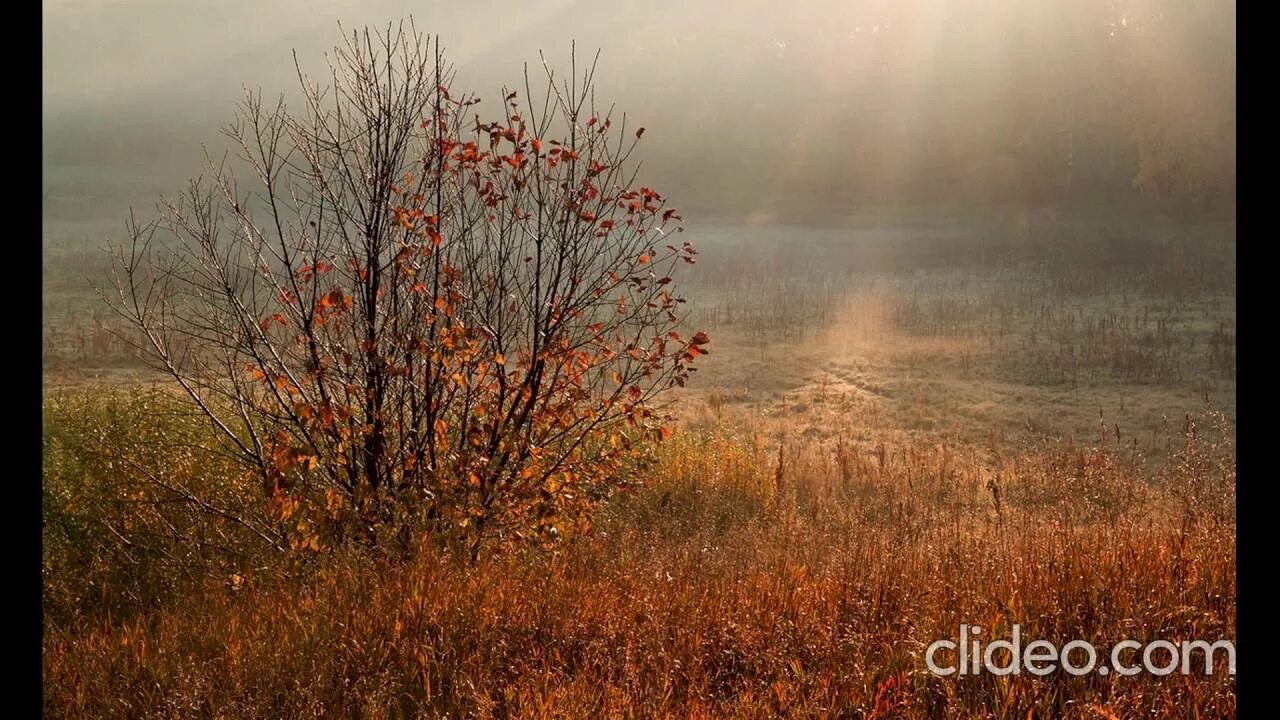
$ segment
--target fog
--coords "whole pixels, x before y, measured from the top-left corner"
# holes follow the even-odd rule
[[[503,83],[519,83],[525,61],[537,68],[539,49],[559,72],[568,72],[570,43],[576,41],[580,63],[601,50],[596,92],[646,128],[646,175],[693,216],[728,222],[836,223],[888,207],[902,215],[1019,206],[1120,206],[1146,211],[1230,214],[1234,205],[1235,14],[1233,4],[1206,0],[907,0],[880,2],[733,0],[667,2],[547,0],[535,3],[486,0],[468,3],[334,0],[273,2],[170,0],[47,0],[44,8],[43,109],[46,222],[116,222],[128,208],[198,172],[202,142],[214,142],[246,86],[274,95],[295,86],[293,50],[305,68],[320,68],[325,50],[339,40],[339,21],[347,29],[412,17],[420,31],[437,34],[458,71],[458,84],[493,100]]]

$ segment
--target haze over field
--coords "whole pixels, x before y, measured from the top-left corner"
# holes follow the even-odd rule
[[[438,2],[403,0],[46,0],[43,32],[42,651],[45,714],[58,717],[877,718],[1234,718],[1236,438],[1235,9],[1223,0],[581,0]],[[1097,671],[998,674],[937,672],[934,652],[978,624],[987,638],[1095,645]],[[560,80],[581,75],[601,50],[592,86],[546,91],[539,49]],[[1146,644],[1137,676],[1107,673],[1124,641]],[[1164,655],[1182,649],[1182,673],[1163,675]],[[201,180],[203,151],[230,162]],[[437,73],[436,34],[456,76]],[[299,90],[293,58],[321,89]]]
[[[686,208],[705,219],[825,222],[888,206],[943,211],[956,208],[1100,204],[1129,207],[1148,202],[1223,214],[1234,205],[1234,3],[1091,0],[1080,2],[1011,2],[995,0],[836,1],[717,0],[712,2],[411,2],[200,2],[196,0],[65,0],[46,3],[43,33],[45,191],[108,193],[119,179],[126,198],[141,201],[193,173],[201,142],[215,143],[245,84],[274,95],[294,88],[291,48],[312,71],[320,66],[342,19],[348,29],[412,14],[420,30],[439,34],[464,86],[477,88],[492,104],[501,85],[520,83],[523,62],[537,66],[540,48],[558,70],[567,74],[570,43],[576,40],[581,61],[601,48],[599,92],[653,132],[646,171]]]

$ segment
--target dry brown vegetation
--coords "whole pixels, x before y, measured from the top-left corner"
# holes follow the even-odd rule
[[[1124,638],[1234,637],[1233,453],[1188,425],[1173,454],[1153,468],[1129,448],[1051,443],[998,457],[960,442],[876,446],[808,441],[777,449],[722,427],[682,433],[662,448],[652,487],[611,506],[591,536],[576,538],[553,553],[489,556],[473,567],[435,554],[402,563],[336,552],[290,568],[250,568],[190,586],[145,608],[125,603],[114,614],[55,599],[45,636],[46,711],[67,717],[303,717],[337,715],[380,717],[1047,717],[1232,716],[1235,681],[1224,675],[1183,679],[1048,676],[937,678],[924,671],[920,652],[933,639],[952,636],[961,621],[1002,629],[1017,622],[1026,637],[1087,638],[1100,646]],[[85,579],[47,567],[46,589],[70,588]]]
[[[44,715],[71,718],[1066,718],[1235,717],[1234,665],[1201,674],[932,674],[925,648],[978,624],[986,638],[1091,642],[1104,666],[1116,641],[1236,641],[1236,411],[1234,15],[1213,3],[1092,0],[1039,9],[1023,3],[831,3],[805,8],[753,0],[748,9],[598,3],[507,14],[501,43],[470,47],[462,77],[481,82],[528,43],[555,36],[617,48],[620,100],[653,121],[659,152],[630,160],[644,129],[594,95],[595,63],[479,97],[455,88],[438,42],[426,45],[412,22],[343,40],[314,86],[294,54],[301,94],[276,106],[251,91],[226,133],[232,153],[206,147],[208,177],[125,237],[102,225],[170,172],[179,139],[211,118],[223,72],[276,77],[257,65],[328,12],[227,39],[223,22],[174,33],[164,12],[47,11],[46,36],[94,50],[97,73],[46,73],[43,274],[42,670]],[[126,79],[147,58],[146,39],[182,38],[183,63]],[[468,8],[474,31],[492,40],[493,18]],[[684,219],[643,179],[665,189],[694,222]]]
[[[697,321],[711,328],[714,352],[676,405],[681,428],[653,453],[648,486],[613,499],[594,520],[592,530],[542,549],[490,552],[475,563],[429,547],[407,560],[346,548],[296,558],[270,551],[248,531],[191,509],[183,489],[196,488],[242,517],[258,512],[226,463],[193,450],[208,427],[170,410],[164,385],[130,387],[49,375],[45,412],[45,711],[64,717],[940,717],[1047,718],[1234,717],[1236,698],[1232,676],[934,677],[923,667],[923,648],[974,622],[1003,637],[1016,622],[1025,638],[1086,639],[1102,649],[1119,640],[1235,638],[1234,265],[1226,246],[1198,238],[1153,242],[1140,251],[1111,248],[1114,265],[1051,256],[1052,245],[982,255],[932,239],[925,247],[814,240],[774,249],[747,231],[719,248],[712,237],[695,281]]]
[[[923,668],[922,649],[967,621],[1004,633],[1016,622],[1026,637],[1090,640],[1102,648],[1120,639],[1235,638],[1233,376],[1214,372],[1212,323],[1234,324],[1231,302],[1202,293],[1177,302],[1136,293],[1125,318],[1166,306],[1185,317],[1164,352],[1121,319],[1098,330],[1107,295],[1051,294],[1047,282],[1027,273],[1030,310],[981,274],[883,276],[836,297],[826,326],[787,339],[722,320],[703,380],[677,404],[684,427],[656,451],[649,486],[610,503],[590,534],[567,539],[554,550],[489,555],[473,566],[447,554],[425,552],[409,562],[338,550],[301,561],[275,557],[243,534],[172,502],[183,486],[229,482],[217,463],[184,448],[206,430],[188,417],[167,414],[164,390],[50,389],[46,403],[45,703],[48,713],[61,716],[373,717],[1231,717],[1235,711],[1234,679],[1221,673],[1208,677],[934,677]],[[1154,348],[1188,371],[1127,373],[1112,361],[1127,348]],[[1087,358],[1074,388],[1036,359],[1046,356]],[[228,483],[215,496],[233,503],[242,496]],[[1073,356],[1075,342],[1100,350]]]

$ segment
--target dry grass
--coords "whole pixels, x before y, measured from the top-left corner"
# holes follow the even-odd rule
[[[186,507],[147,477],[205,490],[242,513],[255,513],[252,498],[219,463],[193,449],[204,429],[190,419],[156,413],[153,391],[112,391],[119,381],[80,383],[45,395],[43,697],[46,714],[59,717],[892,718],[1043,718],[1234,717],[1236,684],[1230,676],[935,677],[924,669],[923,649],[969,622],[1001,638],[1017,623],[1026,641],[1085,639],[1104,649],[1117,640],[1235,639],[1234,260],[1222,245],[1173,236],[1148,243],[1111,243],[1103,227],[1095,235],[1046,239],[1043,247],[982,245],[977,268],[939,269],[974,257],[974,248],[934,241],[897,247],[898,239],[852,244],[731,237],[704,254],[697,322],[712,325],[713,352],[678,406],[683,428],[660,447],[650,486],[609,504],[590,535],[566,538],[555,549],[488,555],[473,567],[429,547],[407,562],[343,548],[305,559],[280,557]],[[68,332],[46,340],[50,368],[96,356],[99,367],[128,362],[97,346],[76,301],[67,301]]]
[[[215,580],[141,612],[113,617],[87,609],[68,620],[46,623],[44,649],[45,710],[64,717],[920,717],[1229,717],[1235,713],[1234,679],[1225,676],[1195,677],[933,677],[924,670],[921,651],[934,639],[954,637],[962,621],[1002,630],[1017,622],[1024,638],[1089,639],[1101,647],[1120,639],[1234,638],[1234,474],[1231,451],[1188,432],[1175,456],[1152,472],[1124,449],[1048,444],[993,458],[987,449],[960,444],[862,447],[856,443],[794,443],[784,449],[720,428],[679,434],[665,446],[653,486],[612,506],[592,536],[575,538],[554,551],[487,557],[473,568],[431,552],[404,564],[337,552],[300,564],[247,572],[243,581]]]

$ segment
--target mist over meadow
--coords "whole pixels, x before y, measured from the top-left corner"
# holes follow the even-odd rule
[[[901,218],[1051,206],[1223,216],[1234,208],[1234,8],[1230,3],[1091,0],[1077,3],[914,0],[903,2],[635,2],[371,2],[278,3],[102,0],[47,2],[43,29],[45,220],[70,218],[97,199],[111,196],[141,204],[199,171],[202,142],[220,148],[219,125],[229,119],[246,86],[272,97],[296,89],[292,50],[306,71],[319,71],[342,23],[348,28],[412,16],[419,31],[438,34],[462,86],[475,89],[495,109],[501,86],[522,86],[524,63],[540,74],[539,49],[559,74],[568,75],[571,43],[576,43],[580,71],[599,49],[598,101],[611,102],[652,133],[645,173],[698,220],[827,224],[890,208]]]
[[[54,717],[879,718],[1233,718],[1236,714],[1236,260],[1235,5],[1217,0],[580,0],[437,2],[398,0],[45,0],[43,33],[42,666],[44,713]],[[951,653],[977,625],[982,639],[1062,646],[1061,667],[997,677]],[[1072,640],[1094,644],[1098,662],[1079,675],[1065,663]],[[578,79],[544,108],[542,52],[557,80]],[[195,187],[205,157],[233,160]],[[1132,676],[1108,668],[1129,641]],[[328,91],[325,102],[299,89],[299,74]],[[436,74],[436,39],[455,75]]]

